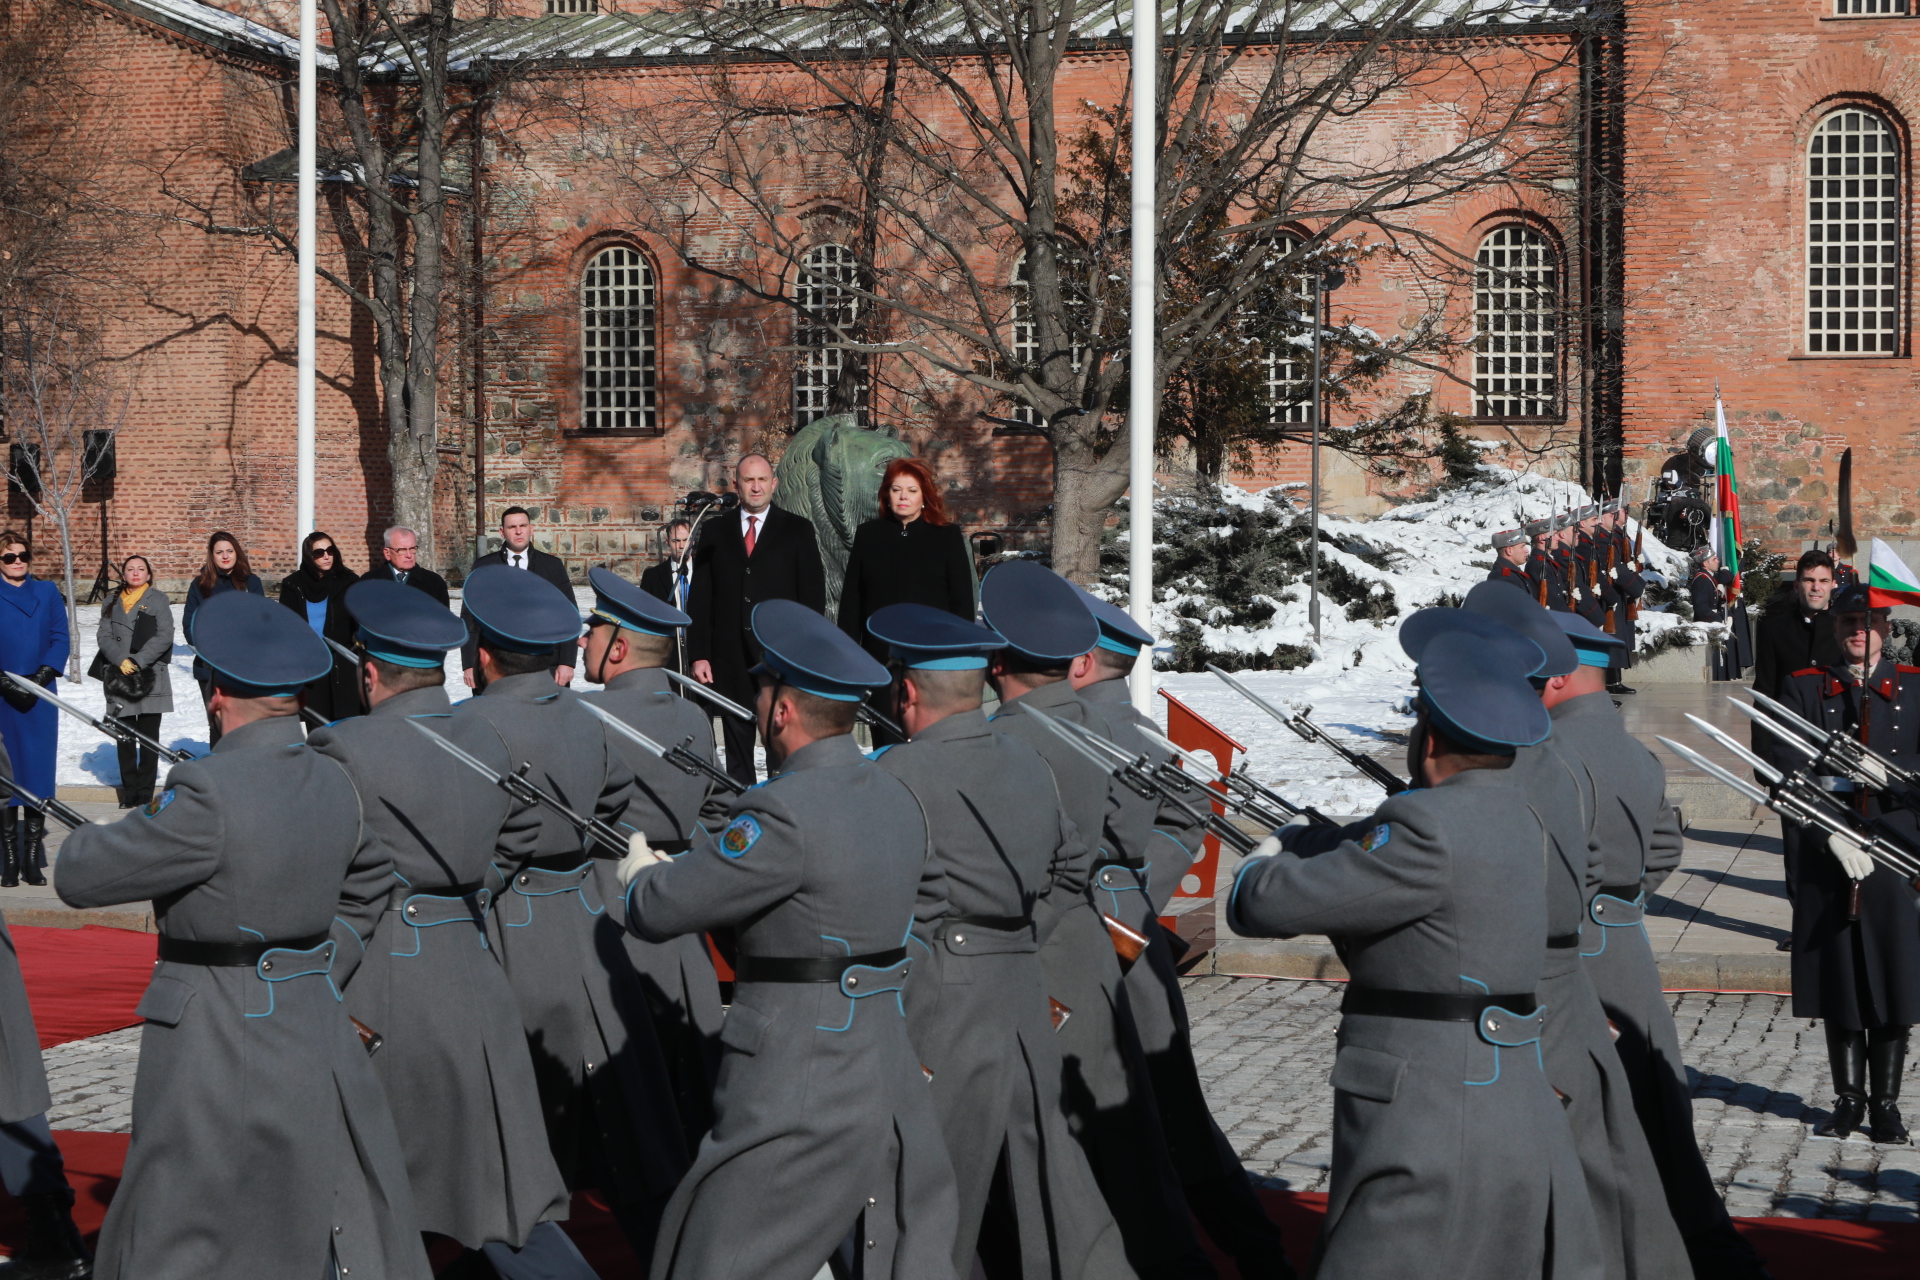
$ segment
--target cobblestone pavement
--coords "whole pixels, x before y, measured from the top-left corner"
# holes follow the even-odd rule
[[[1841,1142],[1810,1138],[1809,1127],[1830,1102],[1823,1036],[1815,1024],[1789,1016],[1784,996],[1687,993],[1671,996],[1695,1090],[1695,1122],[1704,1155],[1734,1215],[1915,1221],[1920,1205],[1920,1147],[1876,1147],[1859,1138]],[[1215,1115],[1252,1172],[1294,1190],[1324,1190],[1330,1158],[1331,1092],[1326,1083],[1332,1062],[1340,987],[1329,983],[1204,976],[1186,980],[1196,1059]],[[54,1128],[122,1132],[130,1129],[130,1105],[140,1030],[136,1027],[56,1047],[45,1054],[55,1104],[48,1116]],[[1909,1118],[1920,1117],[1913,1081],[1920,1068],[1909,1063]]]

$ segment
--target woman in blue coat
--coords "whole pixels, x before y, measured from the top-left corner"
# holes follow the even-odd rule
[[[32,577],[27,539],[11,529],[0,533],[0,668],[50,688],[67,662],[71,646],[65,600],[52,582]],[[14,779],[26,789],[44,797],[54,795],[59,714],[51,704],[10,686],[0,694],[0,737],[13,764]],[[44,814],[22,809],[10,798],[0,810],[0,886],[13,887],[23,878],[31,885],[45,885]]]

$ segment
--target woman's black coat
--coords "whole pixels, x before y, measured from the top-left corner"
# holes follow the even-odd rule
[[[959,525],[931,525],[921,518],[904,525],[888,515],[860,524],[851,549],[839,605],[838,622],[842,629],[884,664],[888,648],[866,632],[865,620],[880,608],[899,603],[918,603],[945,610],[970,621],[975,617],[974,583],[964,535]]]
[[[278,600],[304,620],[308,618],[307,597],[319,583],[324,583],[327,611],[321,635],[352,648],[355,628],[343,598],[346,590],[359,576],[343,566],[317,582],[309,569],[298,570],[281,581]],[[333,652],[334,665],[330,673],[306,686],[307,705],[329,722],[361,714],[358,671],[355,665]]]

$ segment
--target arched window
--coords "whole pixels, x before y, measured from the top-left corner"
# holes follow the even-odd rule
[[[1559,371],[1560,277],[1557,249],[1542,233],[1525,225],[1500,226],[1482,240],[1476,256],[1475,287],[1475,417],[1499,419],[1557,416],[1561,412]]]
[[[1816,127],[1809,145],[1807,349],[1811,353],[1893,353],[1897,350],[1900,277],[1898,244],[1900,151],[1897,137],[1885,119],[1858,108],[1831,113]]]
[[[582,395],[581,426],[587,430],[656,430],[655,287],[650,263],[642,253],[630,247],[614,247],[602,251],[587,264],[581,287]]]
[[[1304,345],[1269,340],[1263,344],[1264,392],[1270,424],[1308,424],[1312,421],[1311,348],[1314,296],[1313,275],[1303,270],[1256,295],[1253,311],[1274,303],[1285,305],[1303,324]],[[1274,245],[1274,255],[1278,259],[1295,250],[1299,242],[1292,240]]]
[[[854,288],[858,282],[858,263],[852,248],[828,243],[808,250],[802,260],[794,291],[799,313],[795,327],[794,426],[803,426],[827,414],[831,394],[840,377],[847,353],[835,343],[845,341],[860,312],[860,300]],[[865,425],[868,392],[864,382],[857,389],[855,420]]]

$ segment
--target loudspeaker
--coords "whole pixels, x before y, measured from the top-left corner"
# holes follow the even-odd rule
[[[30,444],[14,444],[9,449],[8,478],[10,486],[30,498],[38,498],[41,492],[41,466],[42,452],[39,446]]]
[[[83,478],[102,483],[112,482],[117,476],[116,432],[110,430],[98,429],[83,431]]]

